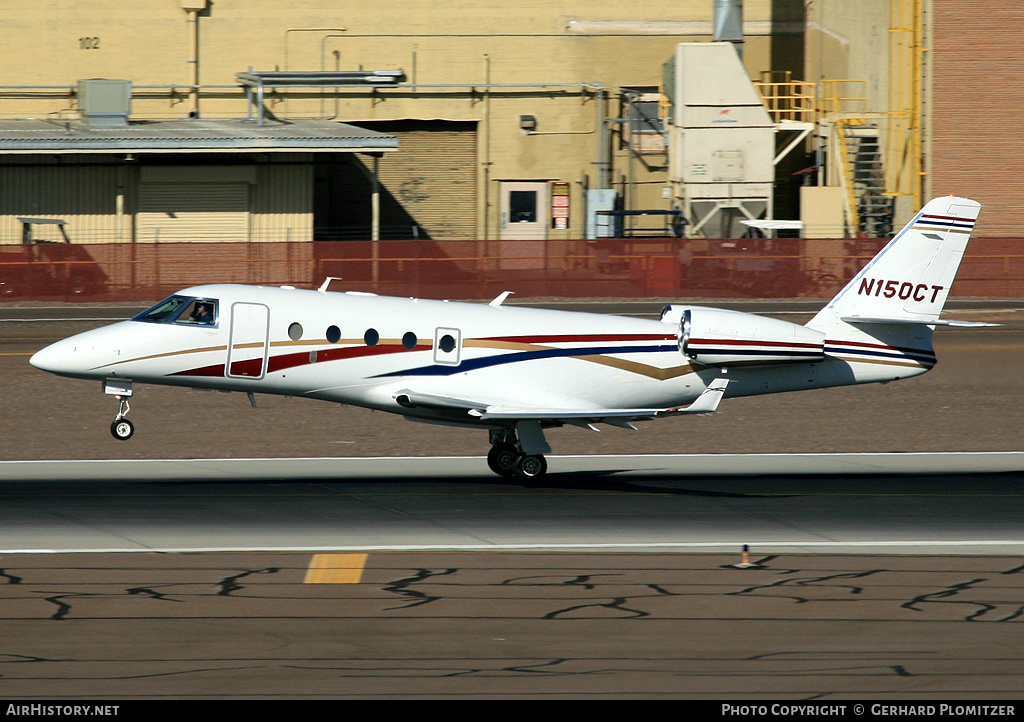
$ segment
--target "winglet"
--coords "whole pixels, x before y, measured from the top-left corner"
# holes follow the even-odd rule
[[[692,404],[684,409],[674,410],[675,413],[697,414],[700,413],[712,413],[716,411],[730,380],[723,378],[716,378],[698,397]]]

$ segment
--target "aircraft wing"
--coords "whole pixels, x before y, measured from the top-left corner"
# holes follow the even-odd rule
[[[408,408],[420,407],[451,410],[461,410],[482,421],[502,420],[517,421],[523,420],[558,421],[579,424],[599,422],[623,426],[634,420],[646,420],[664,416],[679,414],[711,413],[716,410],[729,383],[728,379],[719,378],[714,380],[693,403],[686,407],[664,408],[566,408],[510,407],[462,398],[420,393],[410,390],[396,392],[395,397],[399,404]]]

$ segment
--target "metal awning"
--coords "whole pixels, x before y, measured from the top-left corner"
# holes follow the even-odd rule
[[[0,153],[39,154],[124,153],[216,153],[331,152],[377,153],[398,150],[398,138],[394,136],[334,121],[318,120],[270,121],[260,125],[250,120],[201,120],[133,121],[126,126],[114,127],[91,126],[79,121],[28,120],[0,120]]]
[[[403,70],[347,71],[250,71],[236,74],[236,79],[246,90],[250,119],[255,107],[257,124],[262,126],[265,122],[264,103],[265,89],[297,87],[317,87],[321,88],[394,86],[405,81],[406,77]]]

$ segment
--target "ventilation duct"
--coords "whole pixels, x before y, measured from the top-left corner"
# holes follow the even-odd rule
[[[713,40],[738,43],[743,43],[743,13],[742,0],[714,0],[713,11]]]

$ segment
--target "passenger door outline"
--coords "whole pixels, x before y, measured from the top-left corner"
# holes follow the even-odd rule
[[[230,378],[262,379],[266,372],[269,347],[269,307],[263,304],[237,302],[231,305],[231,323],[225,368],[225,375]]]

